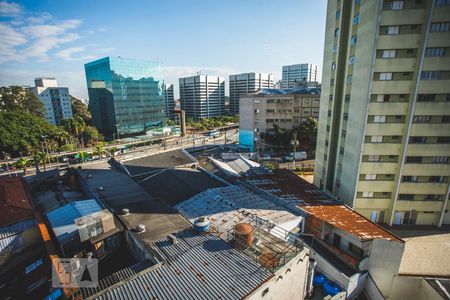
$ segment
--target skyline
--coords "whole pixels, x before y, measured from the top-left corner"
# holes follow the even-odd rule
[[[225,3],[201,1],[184,2],[173,0],[162,3],[138,1],[132,6],[123,3],[100,1],[93,3],[85,1],[83,5],[67,2],[40,1],[0,2],[0,25],[4,42],[0,49],[0,85],[32,85],[34,77],[56,77],[60,85],[69,87],[71,94],[78,98],[87,99],[87,93],[84,64],[106,56],[118,56],[162,62],[165,83],[174,84],[176,97],[178,97],[178,78],[195,75],[199,71],[206,75],[227,77],[231,74],[250,72],[273,73],[275,80],[281,79],[281,69],[283,65],[302,63],[313,63],[322,67],[326,3],[322,1],[312,3],[305,1],[288,1],[281,3],[249,1],[244,2],[230,1]],[[131,35],[126,24],[132,20],[134,24]],[[125,18],[121,15],[123,11],[127,11]]]

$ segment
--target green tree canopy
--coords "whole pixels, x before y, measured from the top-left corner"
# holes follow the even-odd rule
[[[88,109],[88,106],[83,102],[81,100],[71,96],[71,100],[72,112],[74,116],[78,116],[82,118],[86,124],[91,125],[92,123],[92,119],[91,114]]]
[[[4,111],[9,112],[18,110],[22,110],[40,117],[44,117],[45,113],[45,109],[43,104],[38,97],[33,93],[22,87],[18,86],[12,86],[8,87],[0,87],[0,111]]]
[[[58,132],[57,127],[49,123],[44,119],[33,114],[22,110],[18,110],[14,111],[0,111],[0,150],[10,153],[16,156],[22,152],[23,155],[31,153],[42,147],[43,143],[42,135],[46,135],[48,139],[54,138]]]

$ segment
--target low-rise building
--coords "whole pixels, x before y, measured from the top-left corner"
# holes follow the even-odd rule
[[[291,129],[299,126],[309,118],[313,118],[317,119],[319,115],[320,99],[320,89],[316,88],[302,88],[300,89],[262,89],[256,92],[240,97],[240,113],[239,142],[241,148],[253,151],[255,147],[255,139],[259,139],[262,134],[270,134],[274,132],[275,125],[283,129]]]
[[[51,271],[49,261],[33,210],[33,207],[28,194],[25,183],[20,177],[14,177],[12,178],[0,178],[0,294],[2,299],[42,299],[47,293]]]
[[[47,78],[41,77],[35,79],[35,87],[29,88],[27,89],[39,97],[44,106],[45,112],[45,117],[47,121],[55,125],[61,125],[63,119],[71,118],[73,116],[71,102],[71,97],[69,93],[69,89],[66,87],[59,87],[55,78]]]

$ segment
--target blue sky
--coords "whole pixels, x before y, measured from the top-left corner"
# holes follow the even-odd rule
[[[88,61],[107,56],[121,56],[163,62],[165,82],[177,84],[179,77],[194,75],[199,71],[206,74],[226,77],[231,74],[245,72],[266,72],[274,74],[275,80],[280,78],[282,65],[307,62],[322,65],[323,54],[326,1],[288,0],[277,1],[235,0],[220,1],[210,0],[127,0],[92,1],[76,0],[50,0],[44,1],[34,0],[30,1],[0,1],[0,85],[33,85],[33,77],[46,76],[57,77],[60,86],[69,86],[72,95],[82,98],[87,97],[83,65]]]

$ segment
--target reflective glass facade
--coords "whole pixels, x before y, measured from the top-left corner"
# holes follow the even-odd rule
[[[158,63],[118,57],[108,57],[85,64],[85,69],[89,98],[89,108],[91,112],[94,124],[104,135],[111,136],[117,132],[121,135],[129,135],[141,133],[153,128],[162,126],[165,119],[164,106],[163,82],[160,74],[162,66]]]

